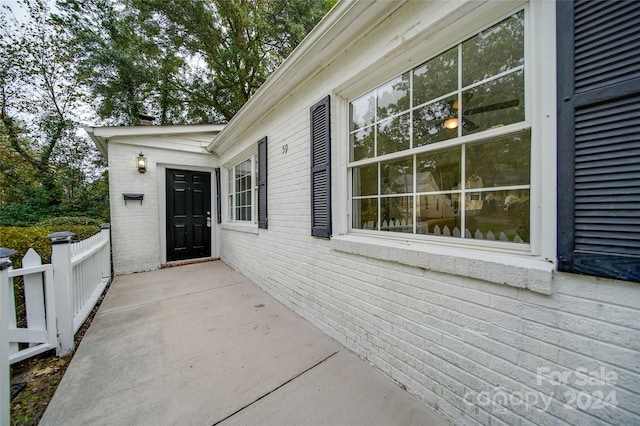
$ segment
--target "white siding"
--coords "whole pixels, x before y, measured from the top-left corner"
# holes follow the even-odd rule
[[[445,265],[420,267],[419,260],[396,259],[399,251],[372,248],[371,255],[359,255],[336,249],[335,242],[310,237],[310,195],[309,107],[328,93],[332,95],[332,114],[334,235],[345,231],[346,176],[344,159],[347,148],[345,100],[336,95],[356,96],[359,75],[369,69],[378,76],[390,53],[406,59],[406,70],[427,58],[404,57],[404,46],[430,22],[446,14],[444,2],[414,2],[394,13],[348,50],[308,80],[305,86],[283,98],[281,103],[259,122],[251,125],[232,149],[220,155],[220,163],[229,162],[235,152],[247,149],[264,136],[269,137],[268,188],[269,229],[252,234],[226,229],[221,230],[221,258],[285,304],[444,414],[463,424],[639,424],[640,420],[640,285],[554,272],[548,295],[511,285],[503,285],[467,276],[452,256],[452,274]],[[603,369],[618,376],[611,386],[579,385],[581,368],[591,371]],[[568,384],[554,385],[537,377],[539,367],[549,372],[569,371]],[[605,396],[614,391],[616,407],[597,409],[598,390]],[[486,406],[484,396],[501,401],[502,395],[512,398],[506,405]],[[553,221],[541,221],[540,234],[555,235]],[[499,269],[485,271],[489,275],[510,274],[508,261]],[[597,408],[572,410],[588,398]],[[529,398],[530,405],[522,404],[517,397]],[[577,402],[568,398],[583,392]],[[480,3],[469,2],[468,10]],[[490,19],[478,14],[478,21]],[[543,398],[551,398],[547,407]],[[286,155],[281,146],[288,145]]]

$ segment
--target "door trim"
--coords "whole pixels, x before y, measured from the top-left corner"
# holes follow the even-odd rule
[[[166,185],[167,169],[176,169],[188,171],[211,173],[211,215],[215,218],[216,209],[215,202],[215,178],[214,167],[206,167],[190,166],[182,164],[164,163],[158,163],[156,168],[157,178],[158,210],[158,236],[159,234],[158,242],[160,249],[160,265],[171,264],[167,260],[167,208]],[[211,258],[219,258],[219,251],[217,242],[218,230],[218,224],[213,220],[210,230]]]
[[[181,169],[166,169],[167,181],[166,189],[167,203],[167,257],[171,252],[171,261],[179,261],[211,257],[211,246],[210,242],[212,222],[211,211],[212,200],[211,181],[211,173],[207,172],[192,171]]]

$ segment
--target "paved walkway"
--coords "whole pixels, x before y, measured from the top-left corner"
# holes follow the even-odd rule
[[[432,425],[447,424],[440,416],[306,321],[282,305],[232,269],[218,261],[116,277],[100,309],[77,351],[41,422],[45,425],[237,425]]]

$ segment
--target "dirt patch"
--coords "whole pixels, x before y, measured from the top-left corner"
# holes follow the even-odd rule
[[[76,351],[61,357],[55,356],[55,351],[49,351],[35,357],[17,363],[11,366],[11,384],[27,384],[11,402],[10,407],[11,411],[10,416],[12,425],[37,425],[45,411]],[[75,336],[75,347],[77,348],[96,314],[109,287],[108,285],[93,310]]]
[[[26,387],[11,401],[11,425],[36,425],[42,416],[60,381],[72,356],[71,354],[64,357],[51,356],[47,353],[42,356],[29,359],[14,365],[11,370],[11,384],[26,383]]]

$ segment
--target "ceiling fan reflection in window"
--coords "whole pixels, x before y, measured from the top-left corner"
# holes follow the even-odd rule
[[[468,109],[469,110],[464,110],[462,122],[462,125],[465,130],[472,132],[479,128],[477,124],[467,118],[469,116],[510,108],[517,107],[520,103],[519,98],[510,100]],[[458,127],[459,123],[459,117],[454,117],[452,113],[451,116],[443,121],[444,127],[448,129],[454,129]],[[473,96],[473,93],[464,93],[462,96],[462,100],[463,106],[469,102]],[[450,106],[451,112],[455,111],[457,116],[457,112],[459,109],[458,100],[456,99]]]

